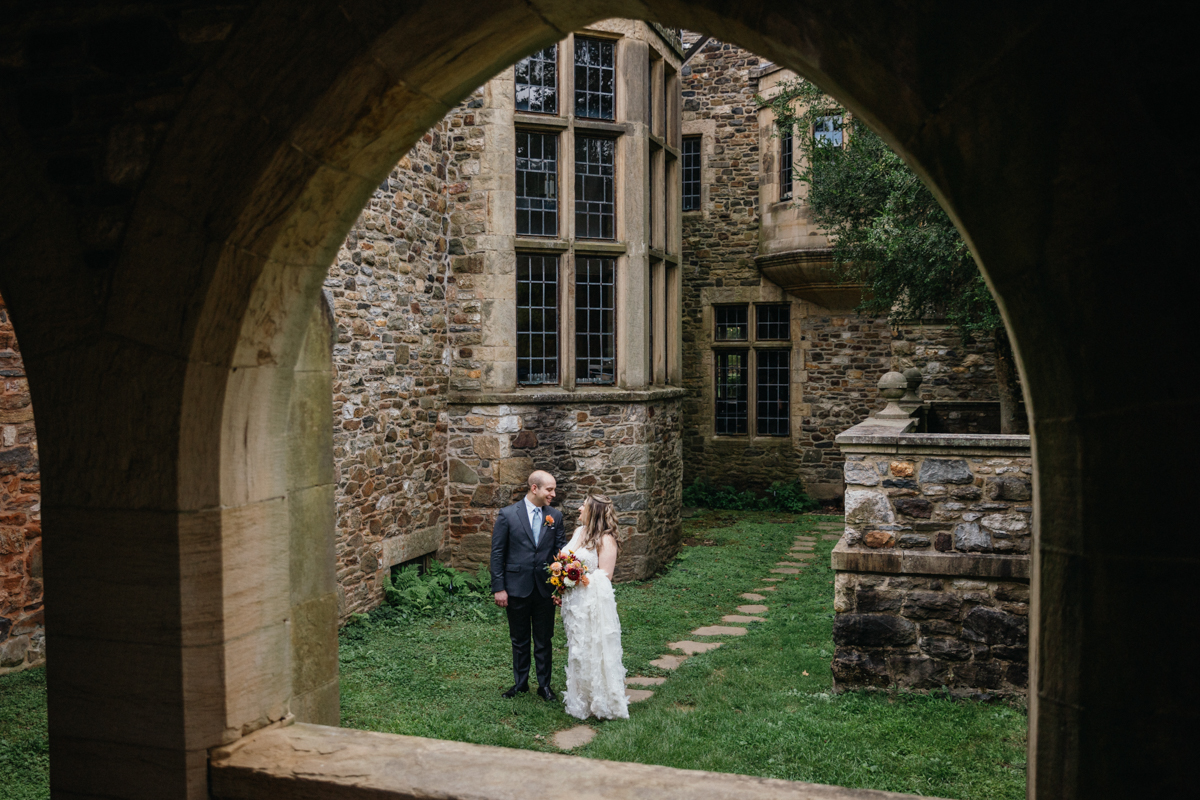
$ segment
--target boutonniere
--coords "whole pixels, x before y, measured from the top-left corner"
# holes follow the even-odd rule
[[[546,514],[544,522],[545,526],[554,526],[554,519],[550,514]]]

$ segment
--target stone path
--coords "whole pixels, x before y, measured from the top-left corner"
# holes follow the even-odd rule
[[[762,615],[769,611],[769,606],[755,603],[736,606],[738,613],[722,616],[722,622],[741,624],[702,626],[690,632],[693,637],[742,636],[749,630],[741,625],[767,620]],[[665,654],[650,662],[651,666],[670,671],[675,670],[691,656],[713,650],[724,645],[719,641],[697,641],[689,639],[676,642],[667,642],[667,648],[675,652]],[[785,557],[790,560],[779,562],[768,571],[774,575],[798,575],[815,557],[816,535],[800,534]],[[552,743],[561,750],[568,750],[589,743],[596,734],[595,729],[582,724],[553,734]],[[659,686],[666,682],[666,677],[630,676],[625,679],[630,704],[650,699],[655,693],[648,688],[627,688]],[[845,523],[820,521],[814,527],[822,540],[833,541],[840,539]],[[776,591],[777,585],[764,585],[739,595],[743,600],[764,601],[768,599],[763,593]],[[761,577],[763,583],[774,584],[786,579],[782,577]],[[676,705],[682,711],[692,711],[693,707]]]

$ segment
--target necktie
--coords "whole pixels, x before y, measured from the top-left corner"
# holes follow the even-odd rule
[[[535,546],[539,545],[540,539],[540,535],[543,523],[542,516],[540,510],[535,508],[532,513],[531,522],[531,526],[534,534]]]

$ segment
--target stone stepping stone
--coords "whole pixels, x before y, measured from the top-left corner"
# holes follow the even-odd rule
[[[749,600],[766,600],[765,596],[751,592],[747,592],[740,595],[741,598]],[[772,589],[775,587],[767,587]]]
[[[839,541],[843,537],[839,534],[827,534],[822,536],[823,541]]]
[[[802,536],[797,536],[796,541],[797,544],[809,544],[813,543],[817,540],[817,536],[800,535]]]
[[[780,578],[777,578],[765,577],[761,579],[765,582],[774,582],[781,581],[784,579]]]
[[[741,636],[747,634],[747,629],[743,627],[725,626],[703,626],[692,631],[691,634],[698,636],[715,636],[726,635]]]
[[[675,655],[667,654],[649,662],[653,666],[666,670],[673,670],[679,667],[689,657],[686,655]]]
[[[552,736],[552,743],[561,750],[569,750],[589,743],[596,735],[596,730],[586,725],[579,725],[557,732]]]
[[[746,623],[751,622],[766,621],[764,617],[732,614],[721,617],[723,622],[736,623]]]
[[[789,553],[788,557],[799,560],[810,560],[815,558],[815,553],[792,552],[794,553]]]
[[[759,592],[775,591],[778,587],[774,586],[766,586],[764,587],[756,587],[756,591]]]
[[[625,681],[626,685],[641,686],[656,686],[665,683],[667,679],[663,677],[635,676],[626,677]]]
[[[722,642],[698,642],[687,640],[676,642],[668,642],[667,646],[672,649],[681,651],[688,655],[693,655],[706,652],[717,648],[721,646]]]
[[[793,575],[798,574],[800,570],[795,568],[785,567],[778,567],[770,570],[771,573]]]
[[[763,613],[769,610],[769,607],[765,605],[741,605],[736,607],[736,610],[742,613],[749,614],[758,614]]]
[[[650,690],[640,689],[627,689],[627,694],[628,702],[632,704],[633,703],[641,702],[648,699],[654,695],[654,692]]]

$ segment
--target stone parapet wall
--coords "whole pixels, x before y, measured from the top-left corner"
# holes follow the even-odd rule
[[[645,579],[675,554],[680,536],[682,468],[680,389],[667,389],[644,392],[577,392],[567,399],[560,393],[503,397],[454,398],[449,410],[449,532],[446,549],[438,556],[457,567],[472,570],[490,559],[491,533],[497,510],[519,499],[526,491],[525,479],[533,469],[544,469],[555,475],[559,492],[555,504],[564,511],[569,531],[578,524],[577,510],[588,492],[612,497],[618,513],[621,547],[615,580]]]
[[[908,433],[916,421],[870,419],[838,436],[837,443],[844,455],[846,528],[832,556],[835,572],[834,675],[837,689],[895,686],[923,690],[945,686],[956,692],[1024,693],[1028,678],[1029,555],[1032,537],[1032,459],[1028,436],[947,435]]]
[[[23,363],[6,306],[0,297],[0,674],[43,663],[44,657],[40,471],[32,405]]]

